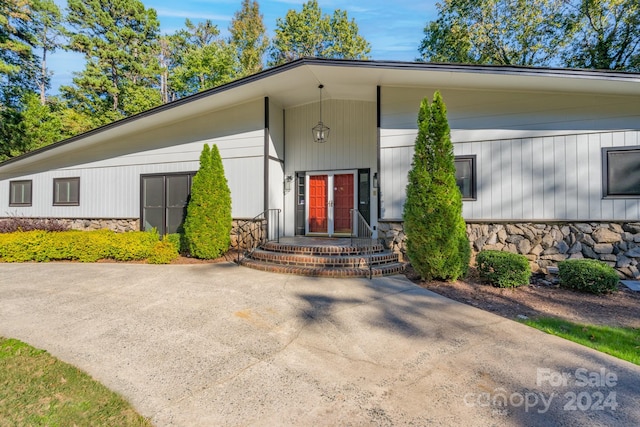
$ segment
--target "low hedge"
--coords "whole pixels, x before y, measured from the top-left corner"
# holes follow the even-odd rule
[[[515,287],[528,284],[531,276],[531,270],[527,258],[522,255],[513,253],[493,250],[486,250],[481,252],[476,256],[477,268],[480,278],[483,282],[487,282],[494,286],[504,288]]]
[[[610,293],[616,291],[618,283],[620,279],[615,269],[611,267],[603,262],[593,259],[577,259],[575,260],[566,260],[558,263],[559,277],[559,283],[561,287],[567,288],[589,293],[598,294]]]
[[[150,255],[147,259],[147,262],[151,264],[167,264],[179,257],[178,247],[175,244],[175,243],[167,239],[162,239],[164,240],[156,242]]]
[[[144,260],[154,256],[154,263],[162,263],[169,262],[177,257],[178,249],[172,241],[166,239],[161,246],[157,231],[117,233],[109,230],[85,231],[73,231],[51,232],[39,230],[31,231],[0,234],[0,260],[6,262],[25,262],[34,261],[41,262],[61,260],[73,260],[83,262],[93,262],[103,259],[113,259],[119,261]],[[169,257],[169,246],[173,248],[174,258]]]

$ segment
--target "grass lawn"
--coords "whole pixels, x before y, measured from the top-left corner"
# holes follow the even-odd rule
[[[640,365],[640,329],[630,328],[588,325],[578,324],[555,318],[527,319],[524,323],[547,333],[555,335],[572,341],[608,354],[635,364]]]
[[[0,337],[0,426],[9,425],[28,425],[67,426],[80,425],[103,426],[151,426],[150,422],[141,416],[122,398],[91,378],[90,376],[74,367],[56,359],[43,350],[39,350],[17,340]]]

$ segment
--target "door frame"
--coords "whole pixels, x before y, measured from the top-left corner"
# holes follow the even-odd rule
[[[305,235],[312,236],[327,236],[331,237],[338,236],[350,236],[350,233],[334,233],[334,211],[333,207],[334,196],[333,192],[334,184],[334,175],[351,174],[353,178],[353,200],[352,209],[357,209],[358,205],[358,169],[348,169],[346,170],[308,171],[305,175],[305,199],[308,203],[305,203]],[[309,232],[309,204],[310,176],[322,176],[325,175],[328,177],[327,188],[327,233]]]
[[[167,204],[167,179],[172,177],[183,176],[187,176],[189,189],[188,196],[190,198],[193,179],[197,172],[193,171],[191,172],[170,172],[160,173],[140,174],[140,186],[139,201],[140,209],[139,213],[140,229],[142,231],[147,231],[145,224],[145,190],[144,186],[145,178],[162,178],[163,182],[162,199],[162,220],[161,229],[157,230],[160,236],[167,234],[168,224],[168,216],[167,211],[169,207]],[[186,214],[186,205],[185,207],[185,216]]]

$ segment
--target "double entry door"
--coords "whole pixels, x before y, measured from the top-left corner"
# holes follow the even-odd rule
[[[336,235],[349,235],[351,231],[351,211],[356,205],[356,197],[355,190],[357,171],[336,171],[326,172],[308,173],[306,186],[307,190],[306,234]]]

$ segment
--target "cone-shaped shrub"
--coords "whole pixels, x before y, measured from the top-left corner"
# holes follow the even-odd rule
[[[230,245],[230,234],[232,226],[231,205],[231,195],[224,172],[221,156],[216,145],[211,148],[206,143],[200,157],[200,167],[192,182],[191,196],[188,206],[184,226],[185,235],[191,255],[203,259],[214,259],[226,253]]]
[[[406,239],[407,254],[412,266],[423,279],[433,279],[454,280],[466,274],[470,259],[470,247],[466,231],[466,225],[462,217],[462,207],[461,194],[455,179],[455,165],[449,125],[447,119],[445,105],[439,92],[435,92],[433,100],[430,106],[427,98],[423,99],[418,116],[418,132],[412,166],[409,172],[403,216]]]

